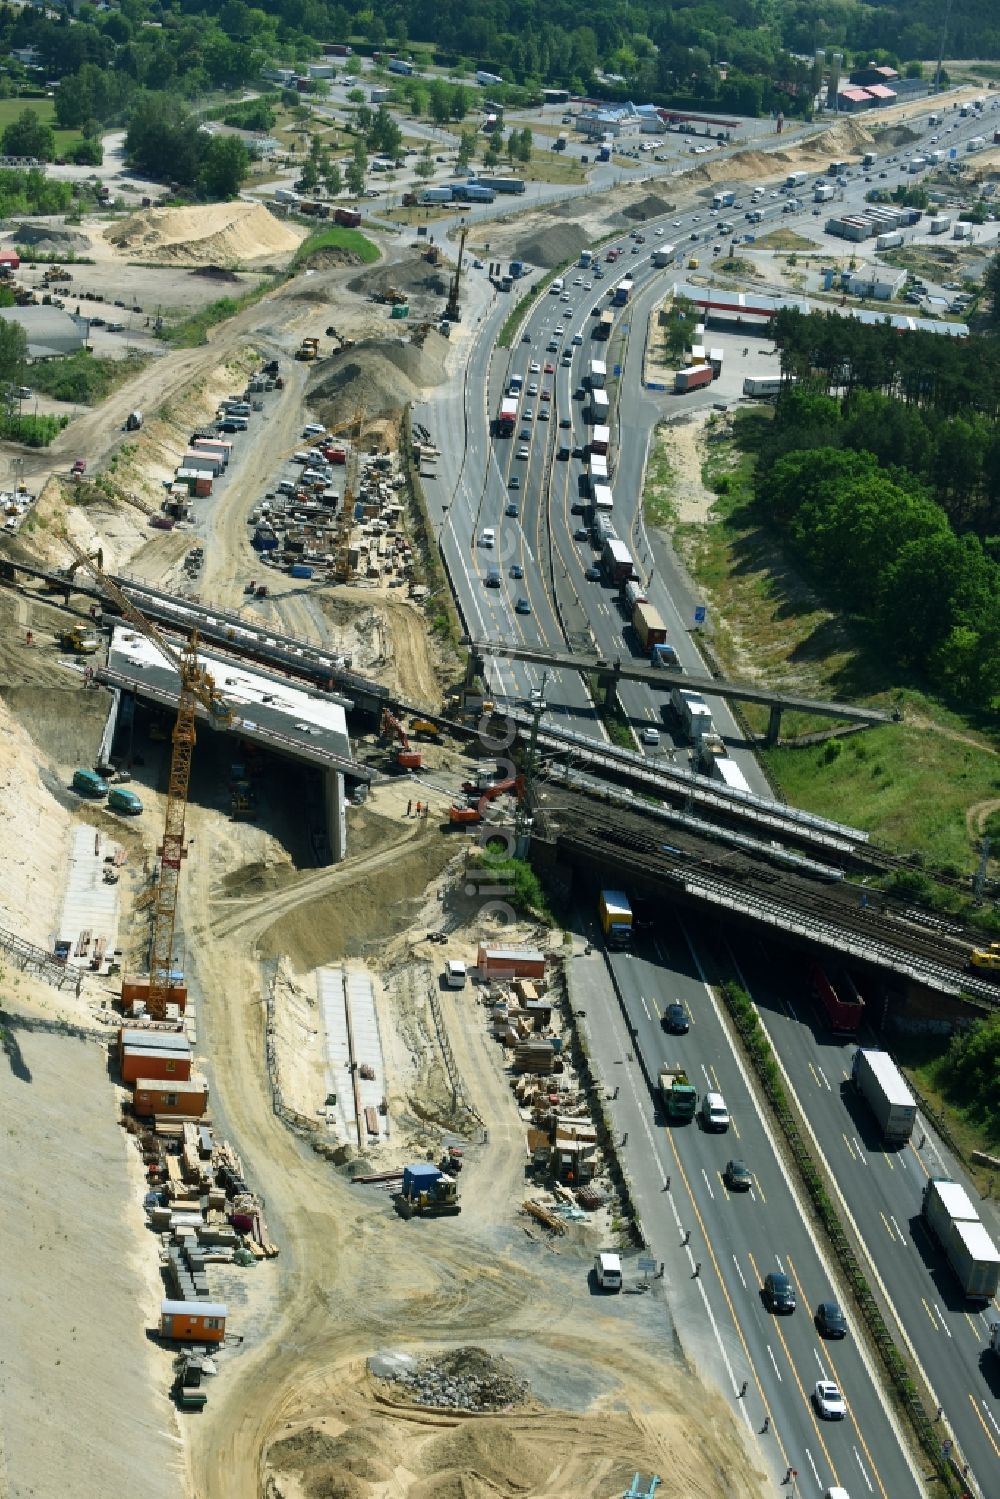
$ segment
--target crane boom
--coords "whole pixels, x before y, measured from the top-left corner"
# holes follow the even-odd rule
[[[197,657],[198,633],[194,631],[179,652],[111,579],[106,576],[100,563],[85,555],[68,537],[63,537],[79,564],[86,567],[132,625],[157,648],[168,664],[177,672],[180,683],[177,714],[173,731],[163,842],[159,850],[160,866],[153,909],[153,928],[149,965],[150,974],[147,1008],[153,1019],[164,1019],[173,987],[173,953],[180,868],[185,854],[185,820],[192,759],[196,736],[196,714],[199,701],[207,710],[216,726],[229,727],[235,716],[216,689],[213,678]]]

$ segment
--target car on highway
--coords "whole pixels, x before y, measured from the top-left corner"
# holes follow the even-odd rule
[[[569,303],[571,299],[569,293],[563,293],[560,298],[561,303]]]
[[[708,1091],[702,1099],[701,1112],[702,1127],[707,1132],[725,1132],[729,1130],[730,1118],[723,1096],[719,1093],[714,1091]]]
[[[838,1385],[831,1380],[817,1380],[813,1392],[813,1402],[819,1415],[825,1420],[843,1420],[846,1416],[846,1403]]]
[[[685,1005],[678,1001],[666,1005],[662,1019],[663,1028],[672,1034],[686,1034],[690,1028],[690,1018],[689,1013]]]
[[[643,728],[641,735],[641,740],[643,745],[651,747],[655,747],[659,745],[660,741],[659,731],[651,725]]]
[[[528,394],[531,396],[537,396],[538,392],[538,387],[537,382],[531,382],[528,387]],[[536,368],[536,366],[532,366],[533,372]]]
[[[580,286],[584,285],[582,277],[577,277],[573,279],[573,286]]]
[[[533,408],[525,408],[521,414],[522,421],[530,421],[534,419],[534,412]]]
[[[586,399],[587,392],[583,386],[579,386],[574,390],[572,399],[581,401]]]
[[[569,416],[564,416],[560,418],[559,425],[561,429],[568,429],[572,427],[572,418]]]
[[[603,310],[600,304],[595,304],[591,310],[591,316],[595,317],[599,317]]]
[[[500,589],[501,581],[500,569],[497,567],[491,567],[487,571],[484,581],[484,587]]]
[[[570,448],[568,444],[562,443],[559,447],[557,453],[557,461],[568,461],[570,457]]]
[[[689,237],[691,241],[696,241],[700,238],[696,231],[691,233]]]
[[[577,541],[585,541],[589,540],[589,530],[585,527],[577,527],[574,533],[574,539]]]
[[[530,345],[532,341],[530,332],[526,330],[522,336],[522,342]]]
[[[534,374],[539,374],[541,367],[538,361],[532,360],[529,366],[529,373]]]
[[[518,448],[516,456],[518,460],[527,460],[529,457],[529,448],[525,445],[523,445]]]
[[[519,439],[522,441],[530,441],[531,437],[531,428],[522,428],[519,434]]]
[[[555,365],[550,361],[546,361],[544,368],[544,373],[551,374],[555,372]]]
[[[523,579],[524,575],[524,570],[521,564],[517,563],[513,563],[510,568],[510,572],[509,574],[512,579],[519,580]]]
[[[841,1339],[847,1336],[847,1325],[845,1316],[838,1303],[832,1300],[819,1303],[814,1319],[817,1329],[821,1336],[831,1339]]]
[[[571,351],[565,351],[562,356],[561,361],[561,366],[567,368],[572,366],[572,355]]]
[[[601,569],[596,565],[590,564],[585,571],[585,577],[587,581],[600,581],[601,575]]]
[[[517,598],[514,611],[520,615],[530,615],[531,611],[530,601],[524,595]]]
[[[559,346],[558,342],[551,339],[547,346],[547,352],[552,353],[558,352]]]
[[[520,488],[520,477],[516,474],[512,474],[509,480],[509,489],[516,490]]]
[[[515,502],[512,501],[507,504],[505,514],[511,518],[519,518],[519,505]]]
[[[593,272],[595,279],[604,279],[605,272],[599,265],[595,267]]]
[[[588,281],[584,283],[584,291],[592,291],[593,287],[592,283]]]
[[[725,1184],[731,1192],[749,1191],[752,1186],[752,1175],[742,1160],[736,1159],[730,1159],[727,1163],[723,1176]]]
[[[552,392],[550,388],[546,387],[540,391],[540,399],[544,402],[550,402],[552,397]]]
[[[582,346],[583,342],[583,338],[581,334],[578,333],[573,335],[571,342],[573,346]]]
[[[538,413],[538,421],[548,421],[551,415],[550,410],[546,407],[543,406]]]
[[[769,1309],[775,1313],[794,1313],[797,1304],[795,1291],[788,1276],[780,1272],[768,1272],[764,1282],[764,1299]]]
[[[494,528],[484,528],[480,537],[480,545],[485,548],[492,548],[495,543],[495,537],[496,533]]]

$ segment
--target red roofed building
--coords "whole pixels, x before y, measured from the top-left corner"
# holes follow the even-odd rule
[[[870,93],[862,88],[850,87],[837,92],[837,107],[839,111],[848,113],[855,112],[872,107],[875,101]]]
[[[867,91],[878,104],[884,106],[896,102],[898,96],[895,91],[885,85],[877,84],[868,85]]]

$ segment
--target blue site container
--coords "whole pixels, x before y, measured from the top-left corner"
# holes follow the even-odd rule
[[[419,1163],[404,1167],[403,1180],[403,1196],[411,1197],[422,1191],[427,1191],[441,1178],[442,1173],[438,1167],[431,1163]]]
[[[255,549],[262,552],[276,549],[278,544],[278,539],[274,532],[257,528],[255,532],[251,544]]]
[[[290,577],[300,579],[310,579],[313,575],[313,568],[304,564],[293,564],[290,569]]]

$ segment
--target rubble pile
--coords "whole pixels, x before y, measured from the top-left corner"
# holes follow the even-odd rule
[[[473,1410],[495,1410],[525,1403],[529,1395],[528,1381],[518,1378],[506,1360],[498,1358],[475,1346],[466,1346],[438,1356],[422,1360],[414,1366],[387,1373],[385,1377],[409,1389],[416,1404],[428,1406]]]

